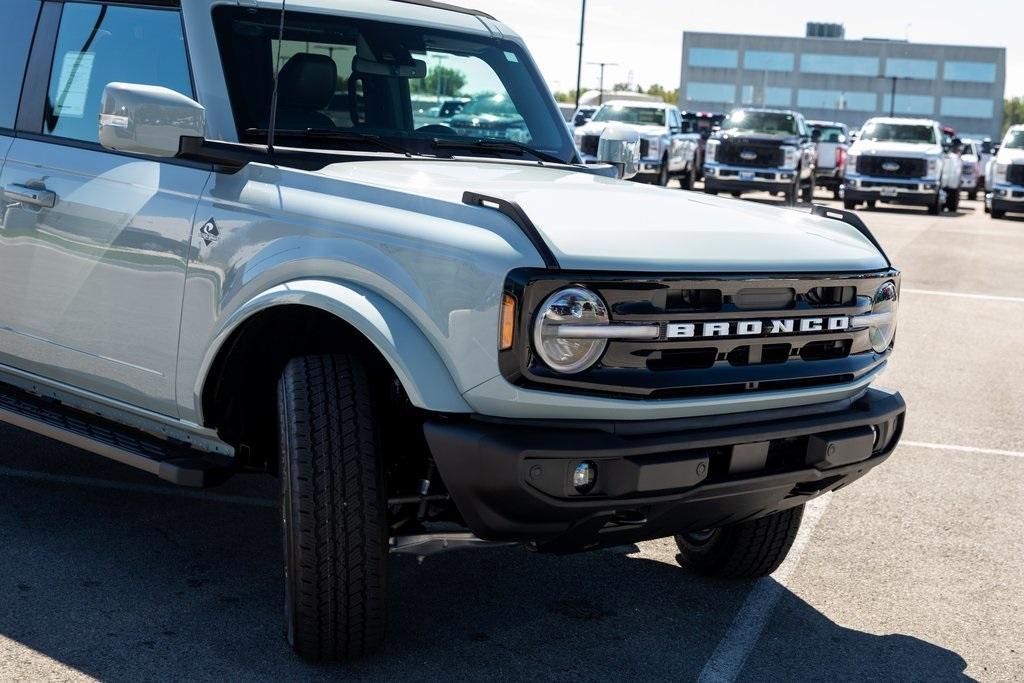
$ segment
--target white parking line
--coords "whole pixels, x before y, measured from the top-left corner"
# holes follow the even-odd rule
[[[88,477],[61,475],[42,472],[21,470],[0,466],[0,477],[4,477],[82,486],[137,493],[152,494],[209,501],[230,503],[272,508],[276,508],[278,504],[274,500],[243,496],[237,496],[204,492],[192,489],[165,486],[127,483]]]
[[[992,449],[955,445],[901,440],[900,445],[905,446],[929,449],[993,455],[997,455],[1024,458],[1024,452],[996,449]]]
[[[1016,297],[968,293],[947,291],[929,290],[902,287],[900,292],[907,292],[917,294],[931,295],[984,300],[1013,302],[1018,303],[1024,303],[1024,297]]]
[[[832,494],[828,493],[806,504],[802,524],[787,558],[773,574],[756,582],[744,601],[729,627],[700,673],[698,681],[702,683],[719,683],[736,681],[746,661],[756,645],[778,600],[786,589],[786,585],[802,556],[814,531],[831,500]]]

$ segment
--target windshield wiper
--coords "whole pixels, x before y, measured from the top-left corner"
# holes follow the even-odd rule
[[[525,153],[531,155],[540,161],[558,164],[566,164],[566,160],[533,148],[528,145],[514,141],[485,139],[453,140],[434,138],[432,146],[436,149],[466,149],[521,154]]]
[[[320,139],[338,142],[359,142],[366,143],[388,152],[412,157],[414,153],[397,145],[392,144],[375,134],[350,131],[310,128],[306,129],[275,129],[275,137],[313,139]],[[248,128],[245,134],[253,136],[264,136],[269,135],[269,130],[262,128]]]

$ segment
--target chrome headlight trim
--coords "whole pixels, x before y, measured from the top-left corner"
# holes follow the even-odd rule
[[[610,322],[606,305],[597,294],[585,288],[576,286],[560,289],[549,296],[539,307],[533,323],[533,340],[535,353],[550,369],[563,374],[573,374],[581,372],[592,366],[600,357],[607,346],[607,339],[596,335],[596,328],[607,327]],[[584,334],[565,336],[573,326],[579,326]]]

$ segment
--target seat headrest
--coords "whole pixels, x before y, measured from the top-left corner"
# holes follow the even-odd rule
[[[329,56],[310,53],[297,53],[289,59],[279,73],[279,97],[281,106],[306,110],[322,110],[329,104],[335,93],[337,85],[337,65]]]

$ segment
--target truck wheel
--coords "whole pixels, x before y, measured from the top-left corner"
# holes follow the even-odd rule
[[[994,219],[1003,219],[1006,213],[1005,210],[992,209],[990,212],[991,217]]]
[[[676,535],[675,539],[680,553],[677,558],[680,564],[704,575],[722,578],[741,579],[761,577],[771,574],[784,560],[796,537],[803,514],[803,505],[749,521],[706,531]]]
[[[928,206],[928,213],[931,215],[940,215],[943,205],[941,197],[941,194],[937,193],[932,204]]]
[[[670,179],[668,165],[668,160],[667,156],[662,159],[661,167],[656,181],[657,185],[664,187],[667,186]]]
[[[784,196],[784,201],[786,206],[795,206],[797,202],[800,189],[800,184],[798,179],[793,185],[786,189]]]
[[[280,476],[285,568],[285,613],[288,642],[304,658],[315,661],[353,659],[376,650],[384,638],[386,617],[386,574],[388,553],[383,480],[366,373],[356,358],[341,355],[300,357],[289,361],[278,384]]]
[[[858,204],[856,201],[850,200],[844,200],[844,210],[855,210]]]
[[[679,179],[680,188],[684,190],[693,190],[694,186],[694,180],[695,170],[691,168],[680,176]]]
[[[950,212],[955,212],[959,209],[960,193],[959,189],[954,189],[947,192],[947,197],[945,209]]]
[[[978,192],[975,188],[975,190],[970,190],[968,193],[968,199],[971,201],[977,201]]]

